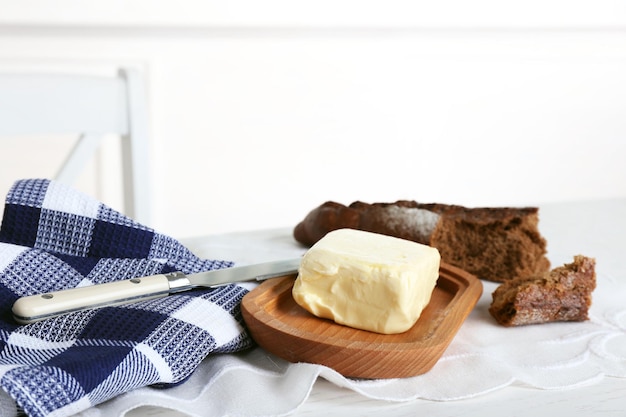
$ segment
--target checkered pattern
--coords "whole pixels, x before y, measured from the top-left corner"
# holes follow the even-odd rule
[[[186,274],[232,266],[231,262],[199,259],[177,241],[135,222],[89,197],[57,182],[46,180],[23,180],[15,183],[7,196],[0,234],[0,387],[30,416],[62,416],[71,415],[129,390],[148,385],[166,387],[184,381],[208,354],[234,352],[250,347],[252,342],[245,330],[240,310],[240,302],[246,291],[243,287],[232,285],[211,289],[197,290],[125,306],[78,312],[20,327],[11,317],[11,305],[21,296],[178,270]]]

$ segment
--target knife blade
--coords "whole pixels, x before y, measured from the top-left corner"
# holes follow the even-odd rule
[[[164,297],[168,295],[185,291],[200,287],[215,287],[230,283],[249,281],[260,281],[275,277],[297,274],[301,258],[290,259],[214,270],[188,275],[181,272],[174,272],[86,286],[18,298],[13,305],[12,310],[14,319],[21,324],[27,324],[77,311],[120,305]]]

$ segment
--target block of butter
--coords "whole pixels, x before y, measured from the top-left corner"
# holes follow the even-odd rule
[[[337,323],[364,330],[385,334],[401,333],[408,330],[414,325],[429,302],[439,275],[440,255],[437,249],[414,242],[389,236],[351,229],[340,229],[328,233],[308,250],[302,258],[298,276],[293,286],[292,295],[297,304],[316,316],[333,320]]]

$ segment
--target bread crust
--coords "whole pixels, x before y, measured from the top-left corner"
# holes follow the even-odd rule
[[[588,320],[588,311],[592,301],[592,293],[596,286],[595,259],[581,255],[576,255],[573,262],[554,269],[543,275],[517,278],[506,282],[497,287],[492,294],[493,301],[489,309],[490,314],[503,326],[515,326],[553,322],[572,321],[583,321]]]

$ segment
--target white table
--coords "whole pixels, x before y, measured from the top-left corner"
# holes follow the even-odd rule
[[[308,399],[293,415],[300,416],[326,415],[344,417],[370,415],[401,416],[410,415],[482,417],[521,416],[545,417],[559,415],[587,417],[592,416],[626,416],[626,378],[612,378],[606,377],[599,382],[585,387],[563,390],[542,390],[516,384],[470,399],[441,402],[421,400],[395,403],[369,399],[351,390],[339,387],[323,379],[317,380]],[[579,253],[596,257],[599,268],[617,279],[626,281],[626,269],[624,265],[626,229],[626,199],[552,204],[540,206],[540,230],[548,242],[548,255],[555,267],[571,260],[573,255]],[[307,250],[292,239],[291,228],[275,230],[265,230],[188,239],[184,243],[201,257],[230,259],[240,263],[249,263],[283,258],[301,254]],[[127,415],[179,416],[183,414],[151,408],[144,407],[133,411]],[[626,351],[623,356],[626,362]]]

